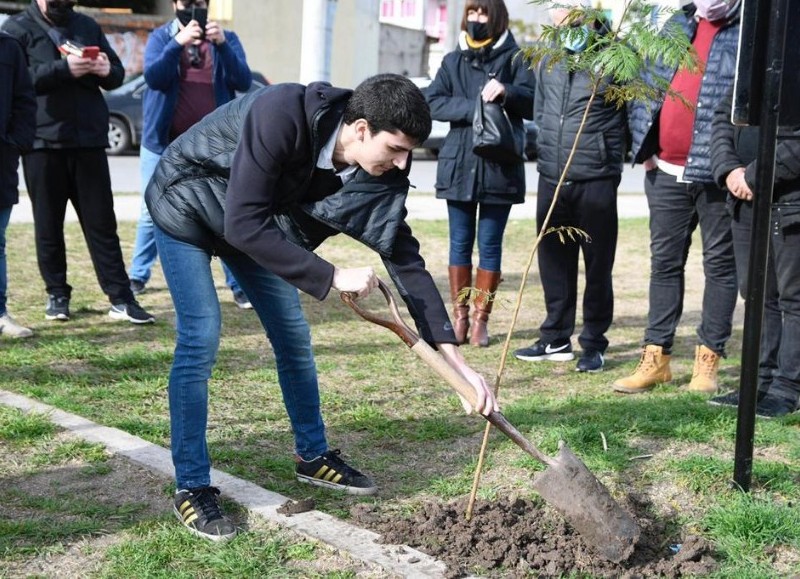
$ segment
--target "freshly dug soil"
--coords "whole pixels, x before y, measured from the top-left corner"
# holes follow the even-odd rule
[[[622,506],[632,514],[641,528],[641,536],[634,553],[628,561],[618,564],[607,561],[596,555],[558,514],[527,499],[501,499],[493,502],[476,501],[471,522],[465,519],[467,500],[465,498],[449,504],[427,503],[409,518],[398,518],[397,513],[382,513],[379,506],[361,503],[352,507],[351,513],[356,522],[381,534],[383,542],[389,544],[405,544],[427,553],[447,563],[449,579],[475,573],[487,577],[519,578],[524,577],[558,577],[572,574],[618,578],[703,576],[718,568],[709,543],[698,536],[669,536],[668,523],[651,520],[637,511],[646,511],[646,505],[632,502]]]

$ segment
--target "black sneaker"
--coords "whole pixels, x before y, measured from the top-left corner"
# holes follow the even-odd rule
[[[738,407],[739,401],[739,391],[732,391],[726,394],[714,397],[708,400],[708,404],[715,406],[719,406]],[[757,394],[757,403],[761,401],[767,394],[767,392],[759,391]]]
[[[232,291],[234,301],[240,309],[252,309],[252,305],[243,290]]]
[[[134,279],[130,279],[130,286],[131,292],[135,295],[143,294],[146,290],[146,283],[142,281]]]
[[[769,419],[780,417],[790,414],[796,411],[798,406],[797,400],[793,401],[778,395],[769,393],[758,402],[756,406],[756,416]]]
[[[604,356],[600,351],[588,349],[584,350],[576,366],[576,372],[586,372],[593,373],[602,371],[604,366]]]
[[[108,313],[109,317],[116,320],[126,320],[136,324],[143,324],[154,323],[155,318],[141,307],[136,300],[123,304],[113,304]]]
[[[59,296],[49,295],[48,297],[45,314],[46,319],[51,320],[66,321],[70,319],[70,313],[69,308],[70,298],[63,296]]]
[[[174,500],[174,513],[184,526],[195,535],[214,541],[226,541],[236,536],[236,527],[223,515],[217,498],[220,493],[218,488],[209,486],[188,490],[179,490],[176,494]]]
[[[540,340],[530,347],[519,349],[514,352],[514,356],[520,360],[529,361],[542,361],[546,360],[553,361],[572,361],[574,357],[570,341],[557,342],[553,343],[545,343]]]
[[[371,479],[345,463],[340,457],[341,451],[337,449],[327,452],[310,461],[306,461],[297,456],[296,475],[298,481],[327,488],[345,491],[350,494],[359,495],[371,495],[376,493],[378,489]]]

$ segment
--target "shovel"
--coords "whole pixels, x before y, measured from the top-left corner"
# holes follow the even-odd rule
[[[533,478],[533,486],[546,502],[558,511],[597,553],[609,560],[618,563],[627,559],[633,552],[639,537],[639,528],[629,514],[620,507],[601,483],[562,441],[557,456],[553,458],[543,453],[523,436],[500,412],[491,412],[486,419],[527,453],[547,467],[543,472],[536,473]],[[399,336],[411,350],[446,381],[457,392],[475,407],[475,393],[472,385],[423,340],[403,321],[392,293],[383,282],[379,280],[379,288],[388,303],[393,320],[384,319],[364,310],[355,303],[356,295],[350,292],[341,292],[341,299],[364,319],[387,328]]]

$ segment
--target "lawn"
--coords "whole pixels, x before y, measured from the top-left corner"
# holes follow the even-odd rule
[[[590,375],[574,373],[574,363],[528,363],[508,359],[499,396],[505,415],[523,434],[552,455],[563,438],[616,496],[634,491],[650,498],[654,514],[713,542],[719,564],[718,576],[741,577],[789,576],[800,573],[800,416],[756,423],[752,496],[731,490],[736,412],[708,405],[705,397],[680,390],[690,380],[702,289],[699,240],[691,252],[684,313],[673,354],[673,383],[637,397],[612,393],[610,382],[634,370],[646,319],[649,256],[646,219],[622,220],[615,272],[616,309],[605,372]],[[48,472],[51,488],[59,476],[108,477],[106,492],[121,491],[148,476],[94,447],[77,443],[42,420],[0,408],[0,483],[12,492],[0,515],[0,577],[47,573],[46,561],[68,561],[90,576],[366,576],[376,572],[312,542],[249,521],[251,532],[204,558],[189,554],[198,543],[180,533],[168,510],[169,481],[148,481],[161,503],[136,500],[104,510],[80,501],[45,502],[38,479]],[[427,501],[456,499],[469,493],[484,424],[480,419],[464,415],[453,393],[390,332],[360,319],[332,293],[324,303],[303,297],[313,334],[329,441],[361,469],[374,476],[381,488],[378,498],[356,498],[311,491],[318,509],[347,519],[355,503],[366,502],[408,514]],[[169,440],[166,388],[174,335],[169,295],[159,269],[139,301],[158,318],[156,325],[141,327],[110,320],[77,224],[67,225],[73,318],[68,324],[44,321],[45,292],[35,262],[32,226],[14,224],[8,229],[9,310],[37,332],[32,341],[0,341],[0,388],[25,395],[164,446]],[[236,309],[219,268],[215,268],[224,320],[220,352],[211,383],[209,442],[215,467],[296,499],[310,494],[293,479],[292,438],[281,401],[272,353],[253,312]],[[531,221],[511,221],[506,234],[503,280],[489,327],[494,339],[488,349],[464,349],[468,361],[493,381],[534,231]],[[482,499],[533,495],[528,479],[538,465],[497,433],[491,439],[480,491]],[[447,223],[419,220],[412,225],[440,290],[446,294]],[[542,294],[534,266],[511,343],[512,350],[533,341],[544,314]],[[342,266],[373,265],[383,272],[379,258],[345,238],[328,241],[320,253]],[[738,305],[734,333],[721,367],[721,381],[728,389],[738,384],[743,309]],[[135,224],[123,222],[119,228],[126,260],[130,258]],[[370,309],[384,312],[379,296],[362,302]]]

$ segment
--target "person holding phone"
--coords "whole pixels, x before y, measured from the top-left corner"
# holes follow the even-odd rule
[[[155,319],[137,303],[131,290],[120,247],[107,157],[109,112],[101,89],[110,90],[122,85],[125,70],[97,22],[87,15],[74,12],[75,2],[67,0],[33,0],[25,10],[7,19],[1,28],[17,39],[24,48],[37,99],[36,132],[32,150],[23,156],[24,177],[32,204],[38,265],[47,291],[46,320],[69,321],[72,289],[68,282],[64,222],[67,203],[71,202],[78,216],[99,283],[112,305],[108,313],[112,319],[129,321],[136,324],[152,323]],[[81,47],[98,46],[96,57],[90,55],[62,54],[61,47],[68,43]]]
[[[216,22],[208,19],[208,3],[204,0],[175,0],[173,4],[175,19],[158,28],[150,35],[145,49],[144,74],[147,85],[143,98],[143,134],[140,157],[142,195],[166,146],[211,111],[235,98],[236,91],[245,92],[251,87],[251,75],[243,47],[235,33],[225,30]],[[130,272],[132,291],[136,294],[144,292],[157,256],[153,224],[145,203],[142,202]],[[251,308],[249,300],[228,268],[223,265],[227,284],[238,307]]]

